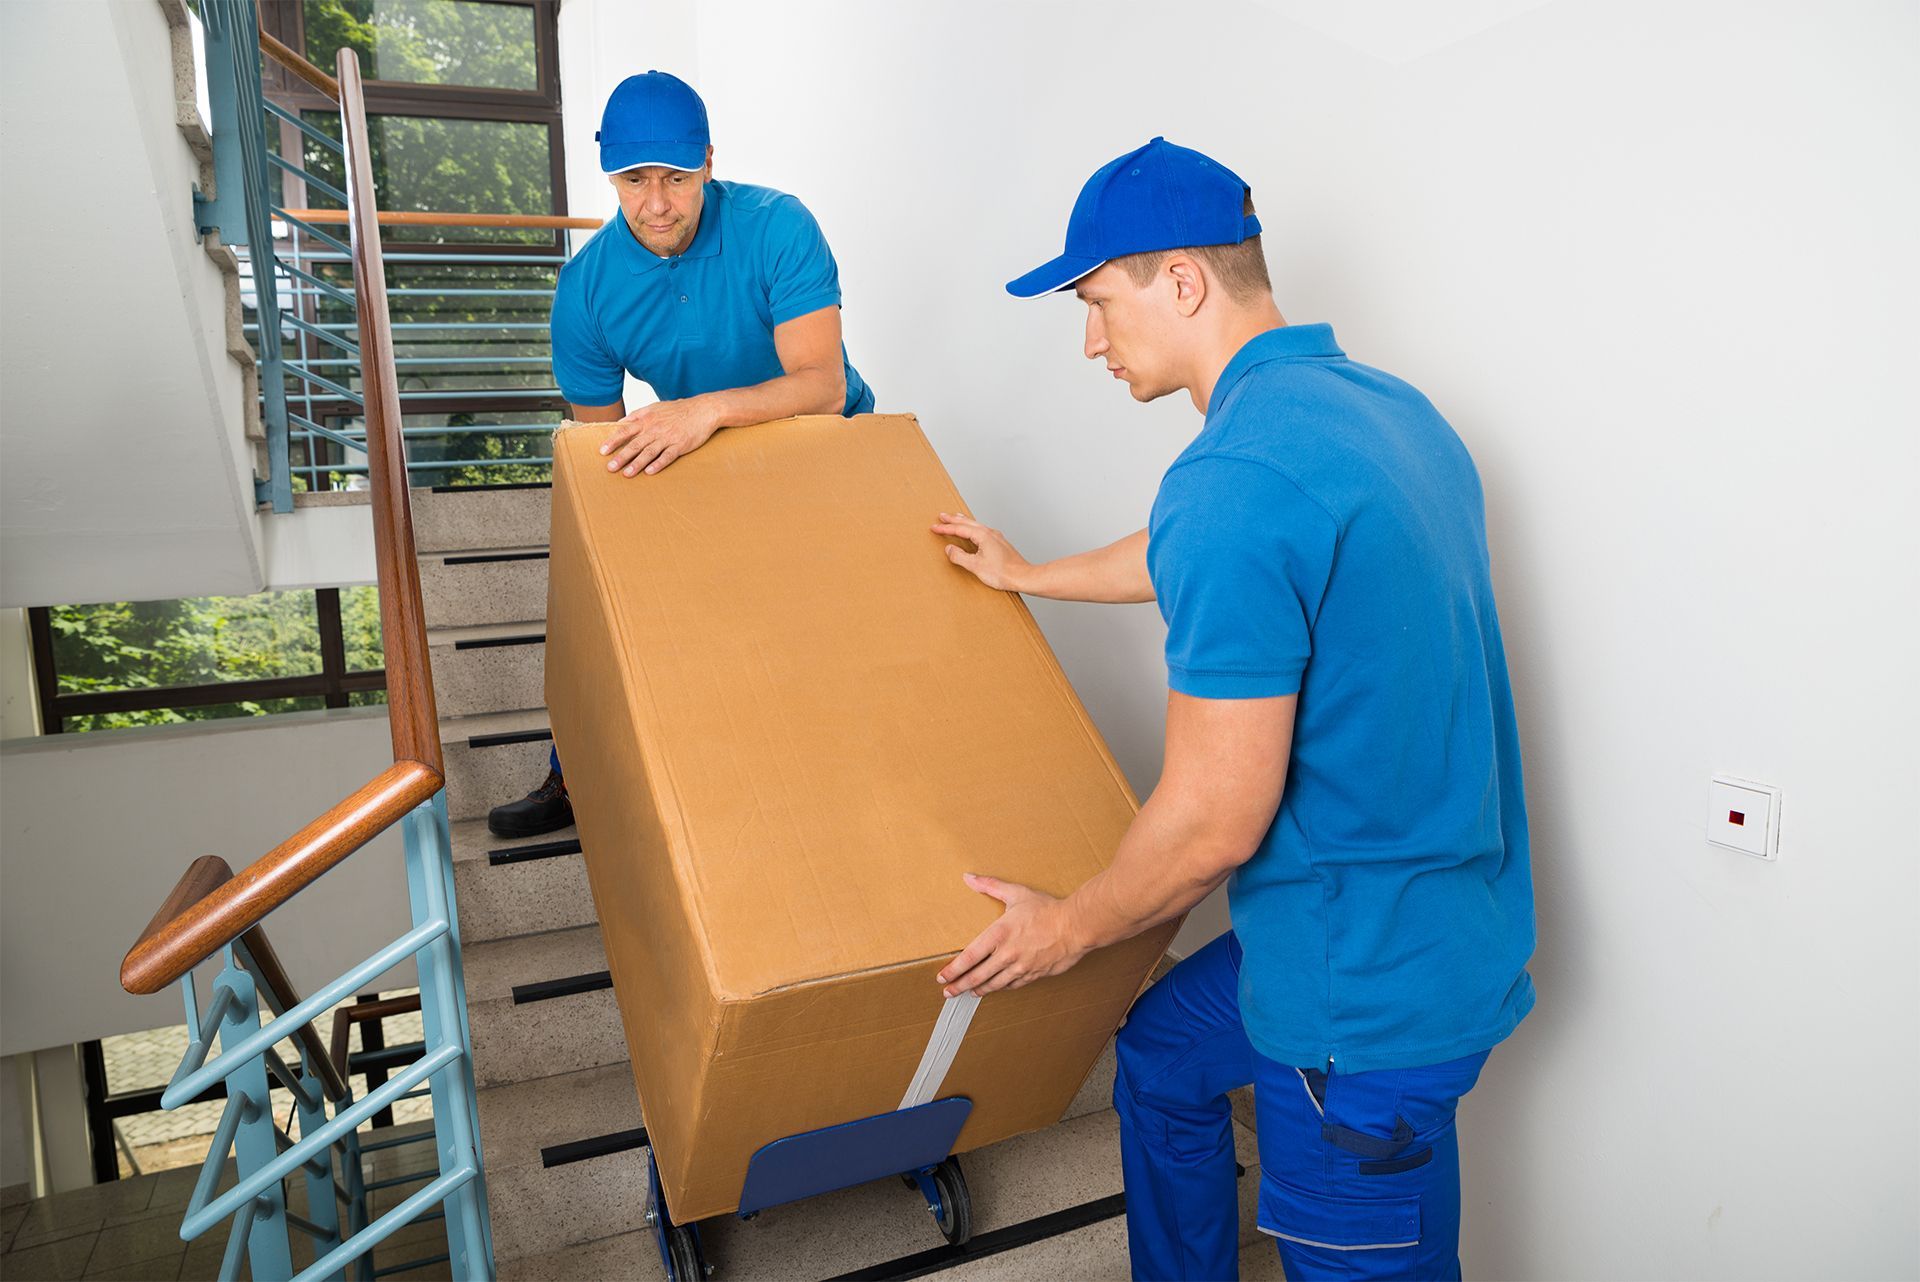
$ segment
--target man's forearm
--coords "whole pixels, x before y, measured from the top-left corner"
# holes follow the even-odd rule
[[[1022,594],[1062,600],[1102,603],[1140,603],[1156,599],[1145,561],[1149,533],[1144,528],[1106,547],[1026,567],[1019,572],[1012,585]]]
[[[846,392],[844,371],[819,368],[802,368],[750,387],[705,393],[701,399],[707,401],[714,414],[717,427],[746,426],[799,415],[840,413],[844,410]]]
[[[1123,838],[1110,867],[1090,879],[1064,901],[1071,938],[1086,951],[1114,944],[1188,911],[1227,880],[1231,873],[1252,852],[1235,848],[1232,839],[1210,823],[1200,807],[1176,802],[1157,805],[1158,793],[1144,805]]]

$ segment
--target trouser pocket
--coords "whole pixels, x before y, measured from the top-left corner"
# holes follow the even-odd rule
[[[1379,1252],[1389,1256],[1377,1262],[1386,1266],[1394,1259],[1411,1260],[1421,1238],[1420,1201],[1418,1194],[1357,1198],[1301,1189],[1263,1172],[1259,1193],[1258,1226],[1262,1232],[1310,1252]]]

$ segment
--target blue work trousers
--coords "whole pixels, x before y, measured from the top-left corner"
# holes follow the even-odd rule
[[[1236,1279],[1239,1271],[1238,1206],[1230,1090],[1253,1082],[1261,1165],[1257,1225],[1276,1241],[1288,1279],[1457,1279],[1460,1191],[1455,1115],[1457,1102],[1476,1082],[1487,1052],[1427,1067],[1342,1074],[1281,1064],[1256,1052],[1244,1031],[1238,1001],[1242,949],[1230,931],[1182,962],[1138,999],[1119,1035],[1114,1105],[1119,1115],[1131,1263],[1135,1279]]]

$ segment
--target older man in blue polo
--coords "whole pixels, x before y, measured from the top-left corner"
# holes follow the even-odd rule
[[[870,412],[874,394],[848,359],[843,345],[837,263],[817,222],[798,198],[771,188],[715,179],[707,111],[695,90],[669,73],[652,71],[623,80],[608,100],[597,137],[601,163],[618,199],[620,211],[560,272],[551,323],[554,374],[574,420],[616,423],[602,447],[608,470],[633,479],[654,475],[704,444],[717,432],[802,414]],[[547,779],[526,798],[492,809],[488,827],[501,836],[522,837],[553,831],[573,822],[557,753]],[[627,374],[650,386],[658,400],[629,411],[622,391]]]
[[[1256,1083],[1260,1228],[1276,1241],[1288,1278],[1459,1278],[1456,1104],[1532,1005],[1533,902],[1516,722],[1490,577],[1480,483],[1465,446],[1426,398],[1402,381],[1349,359],[1326,324],[1289,325],[1273,300],[1248,186],[1213,158],[1157,139],[1101,168],[1085,186],[1068,223],[1066,253],[1007,286],[1021,298],[1072,288],[1088,310],[1084,350],[1142,401],[1185,392],[1205,422],[1162,479],[1147,528],[1091,553],[1030,565],[997,532],[960,514],[943,514],[934,529],[972,542],[946,554],[992,586],[1067,600],[1156,601],[1165,619],[1168,694],[1164,772],[1106,870],[1062,900],[985,876],[968,880],[1006,910],[940,974],[948,993],[991,993],[1065,970],[1087,953],[1178,915],[1225,884],[1232,929],[1178,964],[1138,1000],[1118,1038],[1116,1088],[1133,1274],[1142,1279],[1228,1279],[1239,1273],[1230,1089]]]

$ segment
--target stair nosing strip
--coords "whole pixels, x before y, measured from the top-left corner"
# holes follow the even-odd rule
[[[642,1127],[543,1147],[541,1151],[542,1167],[550,1168],[646,1147],[649,1143],[646,1127]]]
[[[473,749],[552,740],[552,732],[550,728],[545,729],[503,732],[470,736],[465,741],[468,749]]]
[[[546,551],[533,552],[487,553],[471,553],[443,555],[442,564],[449,567],[482,564],[549,559],[550,553]]]
[[[535,634],[515,634],[507,636],[472,638],[455,641],[452,648],[456,651],[463,651],[497,647],[544,644],[546,640],[546,634],[543,632]]]
[[[602,970],[514,986],[511,990],[512,1004],[517,1006],[610,989],[614,987],[609,970]]]
[[[545,843],[536,843],[523,846],[499,848],[487,851],[487,861],[490,866],[503,866],[582,853],[581,846],[578,838]]]
[[[483,492],[507,490],[552,489],[552,482],[511,482],[474,485],[438,485],[430,487],[430,492],[436,494]]]

